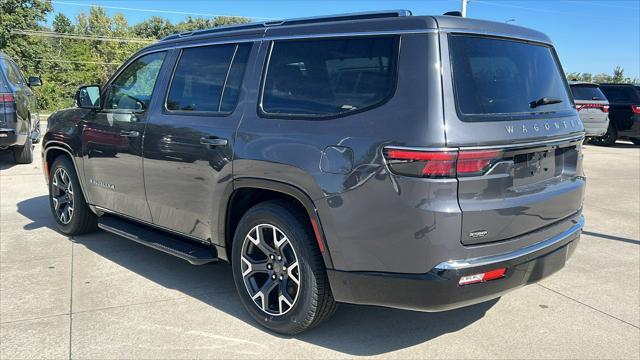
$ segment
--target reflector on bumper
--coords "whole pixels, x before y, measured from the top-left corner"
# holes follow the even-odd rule
[[[459,281],[459,286],[466,285],[476,283],[484,282],[497,279],[504,277],[506,271],[506,267],[497,269],[485,272],[461,277]]]

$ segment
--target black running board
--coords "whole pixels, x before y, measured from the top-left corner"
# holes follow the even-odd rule
[[[134,222],[108,215],[104,215],[98,218],[98,227],[106,231],[155,249],[185,260],[194,265],[200,265],[217,261],[218,260],[213,247],[209,247],[191,240],[182,238],[168,234]]]

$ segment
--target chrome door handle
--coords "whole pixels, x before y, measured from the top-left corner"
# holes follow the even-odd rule
[[[132,138],[137,137],[139,137],[140,133],[137,131],[129,131],[123,130],[120,132],[120,136]]]
[[[200,144],[205,145],[209,147],[224,146],[226,146],[228,143],[227,139],[221,138],[216,138],[202,137],[200,140]]]

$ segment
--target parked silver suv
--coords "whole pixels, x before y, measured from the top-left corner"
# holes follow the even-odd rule
[[[597,84],[584,82],[569,81],[569,83],[580,118],[584,124],[585,132],[587,137],[600,137],[606,134],[609,123],[609,103],[606,97]]]

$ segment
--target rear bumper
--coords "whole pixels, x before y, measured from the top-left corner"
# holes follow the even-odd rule
[[[15,129],[4,128],[0,128],[0,147],[12,146],[18,144],[19,144],[19,137],[15,130]]]
[[[336,300],[340,302],[368,305],[374,305],[422,311],[442,311],[467,306],[496,298],[516,288],[539,281],[563,268],[567,260],[573,253],[577,245],[585,219],[581,215],[574,225],[560,234],[539,243],[508,253],[462,260],[452,260],[441,263],[425,274],[408,274],[373,272],[351,272],[327,270],[333,294]],[[462,286],[457,285],[460,277],[487,271],[503,267],[507,268],[505,276],[496,280]]]

